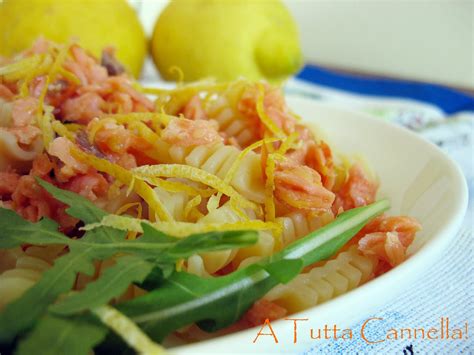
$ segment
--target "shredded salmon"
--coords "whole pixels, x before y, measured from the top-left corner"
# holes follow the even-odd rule
[[[336,199],[333,208],[334,213],[338,213],[340,209],[346,210],[367,205],[374,202],[375,200],[378,187],[378,183],[370,179],[359,164],[354,164],[349,170],[349,176],[347,180],[336,194]]]
[[[18,127],[26,126],[31,124],[35,120],[38,107],[38,100],[32,96],[27,98],[23,98],[13,101],[12,112],[12,116],[13,124]]]
[[[76,76],[80,79],[82,85],[93,84],[99,84],[107,79],[107,70],[98,63],[97,59],[94,58],[86,53],[84,49],[83,49],[77,45],[73,45],[71,48],[72,58],[68,58],[65,62],[64,66]]]
[[[398,265],[406,259],[406,251],[413,241],[417,232],[421,229],[421,225],[413,218],[406,216],[379,216],[364,227],[359,233],[355,240],[358,240],[358,249],[367,255],[374,255],[391,267]],[[386,265],[381,264],[378,272],[387,269]]]
[[[13,207],[22,217],[30,221],[36,222],[43,217],[52,217],[55,206],[51,198],[36,182],[33,176],[29,175],[23,175],[19,180],[15,190],[12,195]]]
[[[5,99],[9,101],[13,99],[14,98],[14,94],[10,88],[6,85],[0,83],[0,98]]]
[[[88,169],[88,165],[75,159],[70,153],[70,149],[75,145],[65,138],[59,137],[54,139],[48,148],[48,153],[52,156],[58,157],[64,165],[60,170],[61,173],[64,180],[66,180],[75,175],[79,173],[80,174],[86,173]]]
[[[311,135],[304,131],[300,133],[300,138],[305,142],[300,148],[290,151],[286,155],[289,159],[296,163],[306,165],[314,169],[320,174],[323,186],[330,190],[332,190],[335,184],[336,176],[332,153],[330,147],[323,141],[317,143]]]
[[[296,121],[289,111],[287,107],[282,94],[279,88],[271,88],[267,85],[260,84],[247,87],[243,93],[237,107],[239,111],[254,122],[260,127],[260,140],[263,136],[265,129],[263,123],[261,122],[257,107],[260,95],[262,94],[262,85],[263,87],[263,99],[262,108],[273,124],[288,135],[294,132],[296,128]]]
[[[217,131],[217,125],[215,121],[199,120],[192,120],[177,117],[172,119],[162,133],[162,138],[168,143],[179,146],[184,147],[203,145],[208,145],[224,141]]]
[[[20,176],[19,174],[12,172],[0,172],[0,195],[2,196],[7,195],[11,195],[15,190],[19,182]]]
[[[72,98],[65,101],[61,108],[63,119],[74,122],[77,122],[82,124],[86,124],[96,117],[99,117],[103,112],[102,110],[105,105],[105,101],[98,95],[94,93],[85,93],[84,95]]]
[[[92,171],[84,175],[76,175],[65,184],[64,188],[77,193],[87,198],[92,201],[96,201],[98,198],[106,196],[108,191],[109,185],[107,181],[104,176],[96,172]]]
[[[297,166],[283,164],[279,164],[275,172],[275,197],[286,204],[298,209],[311,210],[325,210],[330,209],[335,198],[334,193],[326,189],[322,184],[321,177],[315,170],[303,165]]]
[[[31,173],[35,176],[45,178],[56,166],[47,154],[44,153],[39,155],[34,159],[32,166]]]
[[[201,120],[205,119],[207,115],[202,106],[202,104],[201,100],[198,95],[194,95],[191,99],[184,107],[183,112],[184,117],[189,119],[196,120]]]
[[[282,318],[287,315],[288,311],[286,309],[275,303],[267,300],[262,299],[254,303],[252,307],[246,312],[242,318],[242,321],[246,323],[251,327],[263,325],[266,319],[273,321]]]

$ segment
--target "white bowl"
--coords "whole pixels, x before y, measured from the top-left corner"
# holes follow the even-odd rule
[[[416,217],[424,227],[409,250],[411,257],[398,267],[358,288],[325,303],[291,316],[288,318],[308,318],[298,322],[297,343],[294,343],[294,321],[281,320],[270,323],[279,341],[276,345],[273,336],[261,336],[253,343],[260,328],[251,329],[202,342],[173,348],[172,353],[179,354],[278,353],[303,351],[316,346],[324,346],[324,341],[310,339],[310,329],[336,326],[343,329],[374,314],[383,305],[391,301],[396,295],[412,286],[414,281],[423,275],[452,239],[459,228],[467,207],[468,194],[465,180],[458,166],[437,147],[408,130],[362,113],[346,111],[308,99],[290,97],[288,101],[291,108],[308,123],[317,125],[333,149],[348,155],[360,154],[365,157],[379,178],[381,183],[378,197],[388,197],[391,202],[390,214],[401,214]],[[268,327],[263,332],[270,333]],[[360,337],[360,333],[353,336]]]

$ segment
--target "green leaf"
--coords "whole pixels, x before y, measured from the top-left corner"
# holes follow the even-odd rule
[[[34,330],[24,339],[20,342],[16,354],[21,355],[41,354],[44,355],[60,355],[64,354],[73,355],[88,355],[93,347],[102,341],[105,337],[108,331],[106,327],[90,316],[83,315],[70,318],[63,318],[49,314],[42,318],[38,323]]]
[[[24,220],[14,212],[6,209],[0,209],[0,247],[9,248],[25,243],[42,245],[49,244],[66,244],[69,248],[70,252],[57,260],[52,268],[45,272],[40,280],[20,297],[8,305],[0,314],[0,343],[9,343],[19,334],[27,330],[45,313],[47,308],[61,295],[71,290],[78,272],[90,274],[94,271],[93,261],[107,259],[118,253],[128,254],[141,260],[143,268],[132,277],[131,273],[122,280],[115,280],[105,292],[99,292],[101,287],[111,280],[112,275],[107,272],[107,278],[97,280],[98,284],[87,290],[80,292],[64,312],[69,313],[86,309],[92,304],[106,303],[123,292],[123,287],[127,286],[133,281],[142,282],[153,267],[160,268],[162,277],[168,277],[174,269],[174,264],[178,259],[187,257],[201,251],[212,251],[246,246],[256,242],[257,232],[216,232],[194,235],[184,239],[169,237],[149,226],[144,226],[144,234],[136,240],[124,240],[125,232],[107,227],[100,227],[88,232],[80,239],[71,239],[58,232],[56,223],[47,219],[34,223]],[[71,192],[64,193],[60,190],[44,184],[57,196],[67,203],[71,203]],[[100,218],[100,213],[94,208],[88,208],[87,219]],[[102,293],[94,302],[92,294]],[[81,303],[79,299],[85,291],[85,300]],[[75,205],[76,216],[79,207]],[[126,268],[122,271],[126,274]]]
[[[388,200],[384,199],[367,206],[351,209],[339,215],[335,221],[300,239],[291,244],[281,252],[273,256],[272,259],[279,258],[301,258],[306,266],[316,262],[313,260],[323,260],[332,256],[344,245],[370,220],[384,211],[388,209],[390,205]]]
[[[25,292],[22,296],[6,306],[4,310],[0,313],[0,342],[3,343],[9,342],[18,334],[26,330],[39,318],[45,313],[47,307],[56,300],[59,295],[70,290],[73,286],[76,279],[76,273],[81,272],[90,275],[94,272],[94,268],[88,256],[88,251],[85,250],[81,253],[70,253],[58,258],[52,268],[44,272],[39,282]]]
[[[79,219],[86,224],[100,222],[108,213],[93,204],[93,203],[82,196],[73,192],[61,189],[37,177],[36,178],[37,183],[42,187],[56,199],[71,207],[66,209],[66,212],[71,216]],[[108,227],[102,227],[98,229],[100,230],[90,231],[83,237],[92,239],[96,242],[102,242],[119,241],[125,239],[126,232]]]
[[[88,284],[86,288],[82,291],[74,294],[54,305],[49,308],[54,313],[65,315],[71,314],[94,308],[95,307],[106,304],[112,299],[124,293],[128,286],[134,282],[142,282],[153,268],[152,264],[140,258],[132,256],[124,256],[117,259],[116,264],[106,269],[99,279]]]
[[[258,232],[242,230],[243,231],[216,231],[199,234],[194,234],[182,239],[178,239],[173,246],[166,250],[161,259],[164,260],[167,258],[171,260],[177,260],[182,258],[186,258],[197,253],[208,251],[217,251],[238,248],[256,243],[258,239]],[[149,232],[154,231],[158,232],[157,230],[143,223],[144,233],[141,239],[147,241],[153,238]]]
[[[300,273],[303,268],[303,261],[300,259],[284,259],[278,260],[272,262],[268,261],[262,264],[261,267],[280,283],[285,284],[292,280],[295,276]]]
[[[87,232],[82,239],[71,239],[56,231],[57,226],[53,221],[44,219],[37,223],[33,223],[23,219],[11,210],[0,208],[0,235],[0,248],[11,248],[25,243],[42,245],[51,244],[66,244],[72,252],[87,249],[90,259],[105,259],[117,253],[131,254],[163,264],[165,262],[173,263],[179,259],[188,257],[199,252],[229,249],[251,245],[257,241],[259,235],[254,231],[240,231],[212,232],[192,235],[183,239],[167,236],[149,225],[143,224],[144,232],[142,236],[134,240],[125,240],[125,232],[108,227],[100,227]],[[7,218],[16,223],[6,223]]]
[[[151,226],[144,226],[144,233],[142,237],[136,240],[123,242],[128,244],[128,248],[117,243],[110,243],[115,251],[134,251],[136,256],[126,256],[118,259],[117,264],[110,268],[96,281],[88,285],[84,291],[75,294],[57,304],[52,306],[51,310],[59,314],[70,314],[93,308],[100,305],[105,304],[113,298],[122,294],[132,282],[142,283],[153,268],[153,264],[139,257],[151,257],[155,265],[160,262],[160,277],[166,277],[171,275],[170,265],[174,270],[174,263],[181,258],[186,258],[200,251],[211,251],[234,248],[256,242],[257,238],[257,232],[213,232],[192,236],[185,239],[178,239],[165,236]],[[159,254],[152,248],[156,245],[162,247],[168,247]],[[103,249],[103,244],[96,248]]]
[[[223,277],[204,279],[194,275],[183,272],[174,273],[160,288],[136,299],[118,305],[117,308],[131,319],[156,341],[160,341],[173,330],[198,321],[212,320],[211,328],[217,324],[223,325],[230,324],[238,319],[243,312],[255,301],[249,297],[245,297],[250,291],[255,298],[263,296],[268,288],[277,283],[268,278],[268,273],[258,266],[252,265],[251,266]]]
[[[67,244],[69,238],[57,231],[58,225],[53,221],[46,218],[37,223],[30,222],[24,219],[15,212],[11,210],[0,207],[0,248],[11,248],[19,246],[24,243],[36,244],[36,245],[59,244]]]
[[[80,195],[70,191],[61,189],[35,176],[37,183],[56,199],[71,207],[69,207],[66,211],[70,216],[80,219],[86,224],[100,222],[108,213],[96,206],[90,201]]]
[[[175,273],[163,283],[159,289],[131,301],[120,304],[117,307],[120,311],[127,315],[155,340],[160,341],[174,330],[195,322],[208,331],[215,331],[231,324],[238,320],[241,316],[254,302],[262,297],[273,287],[280,283],[281,278],[271,274],[260,265],[255,264],[222,277],[206,279],[184,272]],[[280,274],[286,275],[285,280],[292,278],[300,273],[303,266],[301,260],[280,260],[274,262],[268,269]]]
[[[171,332],[183,326],[197,322],[204,330],[213,331],[234,323],[255,302],[280,282],[287,282],[297,275],[303,267],[329,257],[334,254],[370,220],[389,208],[389,201],[383,200],[368,206],[359,208],[343,214],[330,224],[310,234],[269,258],[225,276],[211,279],[205,279],[185,273],[173,273],[159,288],[133,300],[120,304],[116,307],[133,320],[155,340],[160,341]]]

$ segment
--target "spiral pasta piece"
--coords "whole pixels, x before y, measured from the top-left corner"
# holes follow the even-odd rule
[[[7,127],[9,126],[12,119],[11,115],[12,109],[12,104],[4,100],[0,97],[0,127]]]
[[[275,240],[271,233],[264,231],[260,231],[258,240],[255,244],[248,247],[243,248],[239,249],[237,253],[232,262],[233,265],[237,268],[242,268],[258,261],[265,257],[273,254],[275,246]]]
[[[207,271],[204,264],[203,258],[199,255],[192,255],[194,256],[189,257],[187,261],[187,267],[186,271],[189,273],[202,277],[209,277],[211,276]]]
[[[43,148],[42,140],[37,139],[27,148],[20,146],[18,141],[14,134],[0,127],[0,171],[4,171],[9,167],[22,171],[29,169],[34,158],[42,152]]]
[[[273,253],[275,242],[272,233],[268,231],[260,231],[258,239],[256,243],[248,247],[237,249],[218,251],[198,254],[188,259],[188,271],[195,274],[206,277],[225,267],[232,263],[232,269],[236,269],[255,262],[264,257],[269,256]],[[242,221],[244,220],[243,216],[239,214],[232,208],[230,203],[226,203],[221,207],[211,211],[205,216],[200,219],[197,223],[230,223]],[[255,214],[251,211],[245,211],[246,218],[255,219]]]
[[[332,221],[334,218],[333,214],[329,212],[324,212],[323,214],[316,216],[309,215],[303,212],[297,211],[298,212],[293,212],[283,217],[277,218],[277,220],[282,226],[282,244],[285,246],[298,239],[305,236],[311,232],[322,227]]]
[[[377,262],[375,258],[364,256],[358,251],[356,246],[349,247],[349,249],[338,254],[336,258],[325,262],[322,266],[315,267],[310,271],[299,275],[286,285],[279,285],[269,292],[264,298],[286,308],[291,314],[322,303],[334,298],[351,290],[366,282],[372,278]]]
[[[205,271],[209,274],[214,273],[227,265],[232,261],[238,250],[229,250],[226,250],[203,253],[199,254],[202,260]],[[226,203],[221,207],[211,211],[205,216],[200,219],[197,223],[229,223],[241,221],[243,219],[231,208],[230,203]]]
[[[155,187],[154,190],[161,202],[162,201],[165,208],[175,221],[186,221],[186,217],[185,212],[186,206],[189,200],[189,196],[184,192],[169,192],[159,187]]]
[[[256,141],[255,124],[237,110],[237,102],[239,101],[246,86],[246,82],[237,82],[232,85],[211,103],[207,106],[207,112],[208,118],[217,122],[219,127],[219,131],[224,133],[225,137],[234,139],[240,147],[245,147]]]
[[[64,247],[60,246],[51,246],[45,247],[31,246],[25,251],[18,248],[9,250],[0,250],[0,311],[9,303],[21,296],[24,292],[35,284],[41,277],[42,273],[51,267],[54,259]]]
[[[240,151],[237,147],[220,144],[211,146],[198,146],[193,148],[173,147],[170,150],[170,154],[175,163],[185,164],[202,169],[217,176],[223,180],[234,162],[239,156]],[[265,197],[264,184],[260,163],[260,155],[250,151],[240,162],[239,166],[230,183],[235,190],[248,199],[254,202],[260,203],[264,202]]]
[[[215,113],[217,114],[211,118],[216,121],[219,126],[219,131],[225,133],[225,137],[229,138],[232,137],[237,142],[239,146],[244,147],[248,146],[256,140],[253,130],[252,126],[249,121],[245,118],[238,115],[234,109],[223,104],[222,109]]]

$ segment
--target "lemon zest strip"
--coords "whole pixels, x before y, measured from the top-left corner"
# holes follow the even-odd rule
[[[267,158],[267,163],[265,169],[266,180],[265,181],[265,221],[275,221],[275,208],[273,192],[275,188],[274,180],[275,162],[273,155],[269,154]]]
[[[192,166],[179,164],[161,164],[159,165],[147,165],[138,167],[132,170],[137,176],[145,180],[149,177],[175,177],[186,178],[190,180],[199,182],[209,186],[235,200],[244,208],[258,209],[256,204],[248,200],[240,194],[231,186],[218,177],[206,171]]]
[[[69,81],[77,85],[81,85],[81,80],[73,73],[61,66],[61,67],[58,68],[58,73]]]
[[[76,147],[72,147],[70,152],[73,157],[94,168],[99,171],[104,172],[112,176],[124,184],[133,187],[133,189],[149,206],[152,212],[156,214],[161,221],[172,221],[173,219],[151,187],[144,181],[126,169],[105,159],[99,158],[94,155],[86,153]]]
[[[101,321],[103,323],[114,330],[117,334],[121,336],[124,341],[138,353],[143,354],[149,354],[158,355],[166,353],[163,347],[155,343],[129,318],[112,306],[107,305],[103,305],[92,309],[92,311]]]
[[[147,223],[166,234],[181,238],[186,237],[192,234],[204,233],[214,231],[256,230],[272,230],[278,235],[282,233],[281,224],[274,222],[266,222],[259,220],[242,221],[229,223],[202,223],[180,222],[157,222],[153,223],[147,220],[135,218],[127,216],[107,215],[102,218],[101,222],[88,224],[80,229],[83,230],[91,230],[99,227],[106,226],[126,231],[134,231],[139,233],[143,232],[141,223]]]
[[[59,68],[61,68],[65,60],[70,48],[70,45],[64,45],[59,51],[53,63],[49,72],[49,75],[51,79],[51,82],[55,80],[59,72]]]
[[[299,136],[297,132],[293,132],[285,139],[284,139],[282,143],[278,149],[276,153],[283,156],[289,149],[292,149]]]
[[[45,80],[44,85],[41,91],[39,98],[39,103],[37,111],[37,121],[38,125],[42,132],[44,146],[47,148],[54,138],[54,131],[52,125],[52,121],[54,120],[54,116],[51,114],[52,109],[46,110],[44,106],[44,101],[48,88],[50,82],[50,78],[48,75]]]
[[[96,118],[89,124],[88,131],[88,139],[90,144],[93,144],[95,140],[95,137],[97,134],[106,124],[111,123],[115,124],[116,123],[114,119],[110,118],[106,118],[100,119]]]
[[[257,83],[258,95],[256,103],[256,107],[257,113],[261,121],[272,134],[280,138],[286,135],[284,133],[267,114],[265,110],[264,103],[265,90],[262,83]]]
[[[198,195],[194,197],[189,201],[188,201],[186,205],[183,213],[184,217],[184,219],[188,220],[191,213],[194,208],[195,208],[201,203],[202,199],[200,195]]]
[[[69,129],[70,128],[57,120],[54,120],[51,125],[53,130],[60,136],[64,137],[73,142],[75,137],[73,132]]]
[[[0,67],[0,80],[7,82],[11,82],[19,80],[26,77],[30,73],[36,68],[37,68],[42,61],[44,55],[37,55],[30,56],[13,63]]]
[[[280,140],[277,138],[269,138],[260,140],[250,145],[241,151],[230,167],[225,176],[223,181],[227,184],[230,184],[235,175],[237,171],[239,166],[244,158],[253,150],[261,146],[265,143],[269,143],[274,142]],[[209,200],[207,205],[208,211],[216,209],[222,196],[222,192],[219,192],[216,196],[212,196]],[[236,213],[242,216],[242,212],[234,208]],[[233,203],[232,206],[236,206]]]
[[[50,69],[53,62],[51,55],[47,54],[40,55],[41,60],[36,67],[27,74],[21,85],[20,90],[20,97],[27,97],[29,94],[29,89],[28,85],[33,78],[38,77],[45,74],[49,72]]]
[[[118,208],[115,213],[117,215],[121,215],[127,211],[128,210],[135,207],[137,208],[137,218],[140,219],[142,218],[142,213],[143,211],[141,203],[137,202],[130,202],[132,203],[127,203]],[[127,238],[127,239],[132,240],[136,239],[138,232],[133,231],[128,233]]]
[[[213,91],[217,92],[222,91],[228,88],[229,84],[227,83],[211,83],[207,84],[198,82],[197,84],[189,84],[185,85],[172,89],[154,88],[141,86],[137,86],[137,89],[143,93],[148,94],[159,96],[164,95],[170,95],[191,94],[197,93],[201,91]]]
[[[157,177],[143,177],[143,180],[150,184],[150,185],[157,186],[169,192],[177,193],[182,192],[190,196],[194,196],[199,195],[203,197],[209,197],[215,193],[215,189],[202,189],[191,186],[181,182],[175,181],[171,181],[167,180]]]

